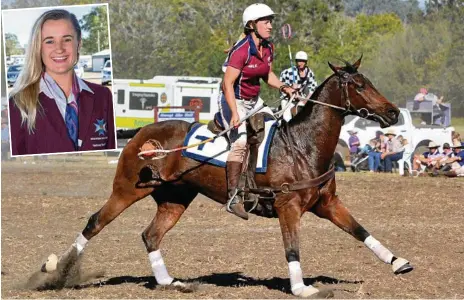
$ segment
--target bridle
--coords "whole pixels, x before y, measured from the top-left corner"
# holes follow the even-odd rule
[[[380,116],[374,113],[369,112],[369,110],[365,108],[358,109],[352,105],[349,95],[348,90],[348,86],[350,83],[354,85],[356,89],[356,93],[360,95],[367,103],[369,100],[364,94],[364,85],[356,81],[354,78],[354,76],[360,73],[349,73],[345,71],[338,71],[336,74],[339,80],[339,86],[343,92],[343,96],[342,103],[345,103],[339,106],[319,101],[305,97],[297,96],[294,98],[303,101],[307,101],[318,104],[330,107],[342,111],[342,117],[352,114],[358,116],[362,118],[377,117],[381,118]]]

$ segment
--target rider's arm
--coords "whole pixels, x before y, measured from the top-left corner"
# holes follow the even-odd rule
[[[240,70],[230,66],[228,66],[225,73],[223,83],[223,89],[225,97],[226,100],[231,110],[232,115],[238,115],[235,96],[234,91],[234,86],[233,88],[234,83],[240,74]]]
[[[267,84],[272,87],[278,89],[284,85],[284,83],[282,83],[272,70],[272,63],[267,77],[265,78],[264,79]],[[291,94],[294,90],[293,88],[289,87],[285,87],[281,90],[287,94]]]

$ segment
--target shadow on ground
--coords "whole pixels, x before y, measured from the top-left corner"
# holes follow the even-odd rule
[[[276,277],[264,279],[258,279],[244,275],[238,272],[231,273],[214,273],[210,275],[206,275],[195,278],[184,279],[178,278],[177,279],[183,282],[188,283],[211,284],[220,287],[236,287],[259,286],[264,286],[271,290],[277,290],[289,294],[291,293],[289,279],[285,278]],[[153,276],[144,276],[140,277],[128,276],[122,276],[118,277],[114,277],[100,282],[77,286],[76,289],[81,289],[91,287],[97,287],[107,285],[118,285],[126,283],[143,284],[145,288],[153,289],[157,287],[157,282]],[[309,284],[320,283],[325,285],[330,284],[361,284],[365,281],[359,280],[345,280],[324,276],[318,276],[316,277],[308,277],[304,279],[305,284]]]

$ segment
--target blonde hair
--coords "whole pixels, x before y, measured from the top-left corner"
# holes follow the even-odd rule
[[[38,98],[40,91],[40,78],[45,69],[41,56],[42,47],[41,34],[43,24],[48,20],[58,20],[65,19],[71,22],[77,34],[77,39],[80,43],[81,37],[81,29],[75,15],[65,10],[58,9],[45,12],[38,18],[33,27],[26,52],[24,66],[18,77],[10,94],[14,101],[14,103],[20,111],[23,125],[26,121],[29,134],[34,131],[39,102]],[[78,55],[76,63],[78,62]]]
[[[247,34],[244,32],[242,33],[241,33],[239,37],[235,43],[233,43],[233,45],[229,48],[224,50],[224,53],[229,53],[233,48],[236,44],[246,37]]]

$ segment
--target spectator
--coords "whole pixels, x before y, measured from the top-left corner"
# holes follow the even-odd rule
[[[420,88],[419,93],[415,95],[414,101],[416,101],[420,102],[425,100],[425,96],[426,96],[428,92],[426,88]]]
[[[453,131],[452,136],[452,140],[454,143],[454,140],[458,140],[464,147],[464,142],[462,141],[460,133],[456,132],[457,131]]]
[[[403,145],[404,137],[402,135],[398,135],[396,138],[400,143],[401,144]]]
[[[357,138],[358,129],[356,128],[351,129],[353,130],[348,130],[348,132],[350,135],[350,137],[348,141],[349,145],[350,155],[350,161],[353,162],[353,161],[357,156],[357,154],[359,151],[360,142],[358,136]]]
[[[401,142],[402,146],[403,146],[405,151],[408,150],[408,151],[412,151],[411,146],[408,141],[407,139],[403,138]]]
[[[450,165],[452,171],[446,172],[445,171],[445,175],[452,177],[457,176],[464,176],[464,151],[462,151],[463,146],[459,140],[455,139],[453,142],[453,156],[449,158],[446,162],[446,163]]]
[[[442,147],[443,149],[442,156],[436,159],[436,163],[433,168],[432,171],[434,174],[434,175],[438,175],[438,170],[440,170],[444,171],[445,170],[441,168],[446,165],[446,162],[449,158],[453,156],[453,151],[450,146],[449,143],[444,143]]]
[[[432,141],[431,140],[428,147],[428,151],[425,152],[419,156],[420,155],[415,155],[413,159],[413,171],[417,171],[412,174],[414,175],[419,174],[416,172],[421,170],[421,165],[423,165],[431,169],[436,164],[439,159],[443,158],[443,156],[440,152],[439,149],[439,145]]]
[[[445,114],[444,110],[448,109],[440,104],[443,102],[444,97],[442,95],[440,98],[436,95],[428,92],[426,88],[421,88],[418,94],[417,93],[414,99],[415,101],[414,109],[417,109],[420,102],[425,101],[430,101],[432,102],[433,112],[433,120],[431,120],[432,125],[438,117],[439,118],[440,118],[441,125],[445,125]]]
[[[354,173],[358,169],[358,165],[362,163],[368,159],[367,155],[368,156],[370,152],[375,151],[375,147],[377,142],[376,139],[371,139],[370,142],[363,147],[359,148],[359,151],[357,155],[354,156],[356,157],[351,163],[351,168]]]
[[[442,147],[443,149],[442,156],[443,156],[442,160],[445,159],[446,159],[452,156],[453,154],[453,150],[451,148],[449,143],[444,143]]]
[[[381,162],[381,155],[385,150],[385,136],[383,132],[381,131],[376,131],[375,145],[373,151],[368,152],[368,163],[370,172],[374,172],[379,171],[379,168],[382,167]]]
[[[386,135],[388,139],[386,143],[386,150],[385,152],[381,154],[381,159],[384,159],[385,167],[385,172],[392,172],[392,163],[399,160],[403,158],[404,147],[396,137],[396,132],[392,129],[391,129],[384,135]]]
[[[9,141],[9,131],[8,122],[4,119],[2,119],[1,122],[1,160],[8,160],[8,155],[10,146]]]
[[[375,144],[373,148],[373,150],[368,153],[368,161],[369,171],[371,172],[377,172],[380,166],[381,154],[382,154],[381,149],[381,144],[380,140],[376,139],[371,140],[376,143]]]

